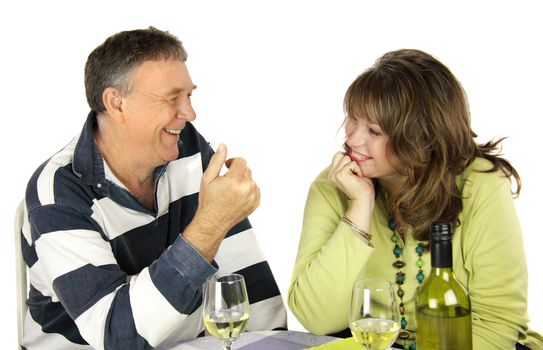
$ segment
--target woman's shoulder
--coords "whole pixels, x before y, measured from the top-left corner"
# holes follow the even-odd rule
[[[328,176],[330,172],[331,166],[332,165],[328,165],[320,172],[314,180],[313,182],[319,182],[330,183],[329,179],[328,181]]]
[[[507,188],[510,192],[511,188],[511,179],[500,169],[492,171],[494,165],[489,160],[478,157],[471,163],[457,179],[457,182],[465,199],[467,194],[477,193],[482,194],[486,193],[489,194],[500,188]]]
[[[494,164],[490,161],[484,158],[478,157],[471,163],[467,166],[462,175],[463,178],[476,179],[482,179],[489,180],[492,178],[507,178],[504,172],[500,169],[492,171]]]
[[[333,182],[329,180],[329,175],[331,167],[329,164],[327,167],[322,170],[312,182],[310,191],[316,191],[320,193],[326,197],[344,197],[345,195],[337,188]]]

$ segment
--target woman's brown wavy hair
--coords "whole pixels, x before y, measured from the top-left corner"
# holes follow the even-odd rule
[[[428,240],[431,223],[442,221],[456,223],[462,208],[462,197],[455,180],[478,156],[489,160],[494,167],[484,172],[503,171],[504,175],[516,179],[516,188],[513,194],[518,195],[521,188],[520,178],[514,167],[499,155],[501,139],[478,145],[474,140],[477,135],[471,130],[469,109],[464,90],[459,82],[446,66],[430,55],[422,51],[405,49],[387,53],[377,60],[375,64],[358,77],[347,90],[344,100],[344,108],[347,117],[366,118],[377,124],[389,138],[387,151],[396,161],[398,173],[406,176],[406,184],[396,193],[390,194],[387,203],[392,216],[398,221],[411,225],[415,239]]]

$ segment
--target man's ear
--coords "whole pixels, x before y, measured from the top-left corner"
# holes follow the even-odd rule
[[[107,113],[116,119],[124,120],[123,100],[120,92],[117,88],[109,87],[104,90],[102,96],[103,102],[106,109]]]

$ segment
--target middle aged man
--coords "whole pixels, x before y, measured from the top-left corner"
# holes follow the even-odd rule
[[[216,154],[191,123],[196,117],[189,98],[195,88],[185,64],[186,54],[180,41],[171,34],[152,28],[121,32],[110,37],[90,54],[85,69],[85,88],[91,111],[80,135],[37,169],[28,184],[25,201],[27,215],[22,234],[25,260],[29,268],[30,281],[29,310],[25,322],[23,346],[27,349],[148,349],[180,339],[194,338],[202,333],[201,288],[206,278],[217,272],[237,272],[245,276],[251,307],[249,330],[260,330],[286,327],[286,312],[274,278],[260,250],[247,217],[259,204],[259,191],[244,160],[239,158],[226,160],[227,152],[225,145],[219,145]],[[225,163],[228,169],[222,177],[219,173]]]

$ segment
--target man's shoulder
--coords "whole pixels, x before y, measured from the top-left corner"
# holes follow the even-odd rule
[[[73,189],[81,188],[80,179],[73,171],[72,165],[74,152],[77,141],[75,138],[66,146],[37,167],[27,184],[25,195],[28,208],[32,209],[33,207],[54,204],[64,200],[70,200],[66,197],[77,197],[79,191]],[[74,194],[69,195],[70,191]]]

